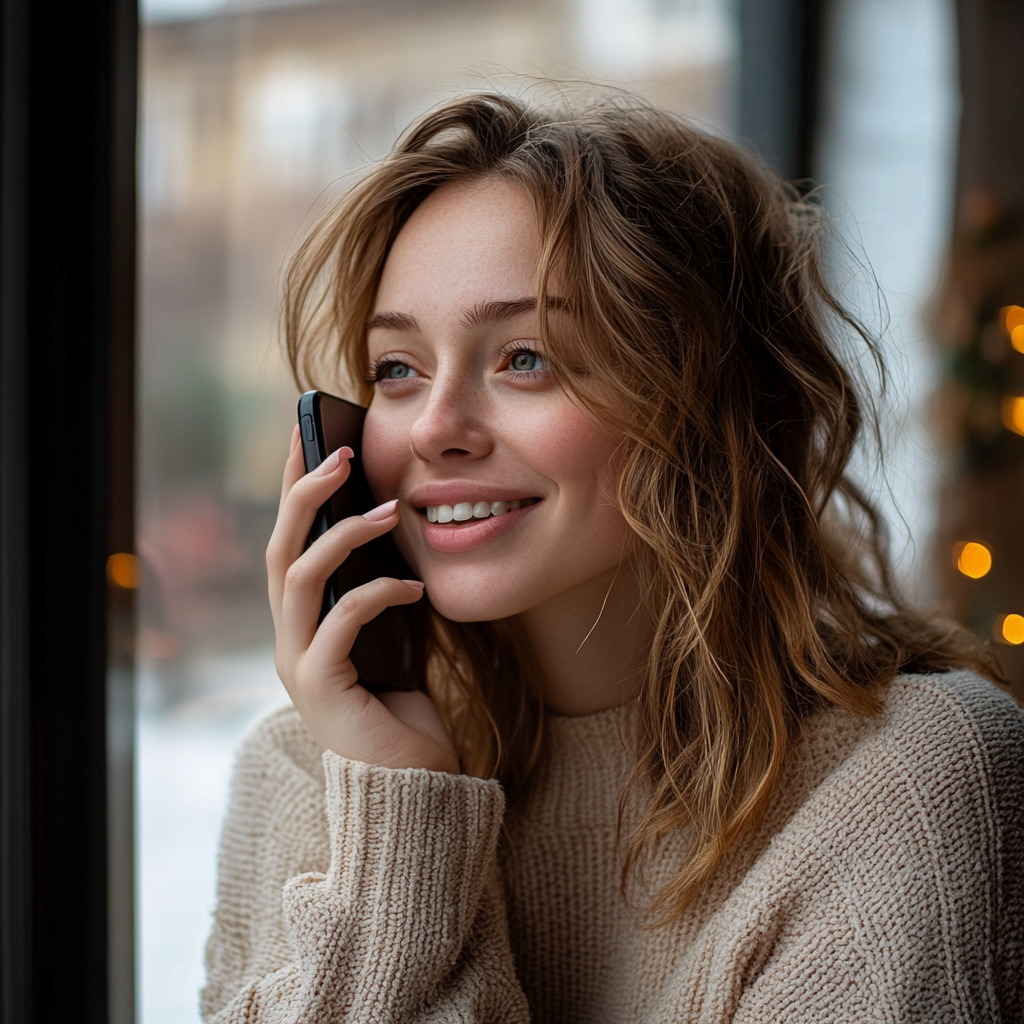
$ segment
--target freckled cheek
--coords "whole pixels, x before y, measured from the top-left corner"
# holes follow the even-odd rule
[[[382,502],[395,496],[411,457],[409,442],[409,431],[397,422],[373,415],[372,408],[365,421],[362,442],[362,449],[359,453],[368,482],[375,499]]]
[[[569,415],[564,414],[536,424],[536,429],[519,433],[518,446],[531,463],[558,485],[560,490],[574,492],[581,498],[588,499],[596,496],[595,492],[605,489],[614,490],[613,468],[610,463],[617,444],[617,437],[608,430],[585,415],[573,412]]]

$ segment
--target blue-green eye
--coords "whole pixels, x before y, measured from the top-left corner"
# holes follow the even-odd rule
[[[509,368],[518,372],[531,372],[546,369],[546,362],[540,355],[533,351],[529,350],[518,350],[512,354],[509,363]]]
[[[417,374],[409,365],[397,360],[384,360],[374,368],[373,377],[374,381],[397,380],[404,380]]]

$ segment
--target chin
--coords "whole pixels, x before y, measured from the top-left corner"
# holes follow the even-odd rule
[[[510,588],[507,581],[481,581],[476,585],[464,578],[455,581],[433,580],[425,579],[427,596],[433,608],[447,619],[457,622],[484,622],[507,618],[519,614],[533,606],[536,602]]]

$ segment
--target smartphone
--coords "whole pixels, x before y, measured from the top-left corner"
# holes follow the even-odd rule
[[[298,417],[306,472],[316,469],[327,456],[346,444],[354,451],[349,478],[319,510],[307,542],[307,547],[336,523],[348,517],[364,513],[376,505],[362,469],[360,454],[365,408],[320,391],[308,391],[299,398]],[[372,691],[425,689],[425,612],[422,603],[390,607],[360,629],[350,654],[362,685]],[[415,578],[391,537],[388,533],[356,548],[326,582],[318,625],[345,592],[379,577]]]

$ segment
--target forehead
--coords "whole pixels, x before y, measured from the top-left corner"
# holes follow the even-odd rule
[[[462,308],[483,301],[511,300],[534,294],[541,244],[534,205],[528,194],[500,178],[448,185],[431,194],[415,211],[399,233],[385,263],[374,306],[374,314],[384,311],[405,312],[418,316],[440,313],[456,304]]]

